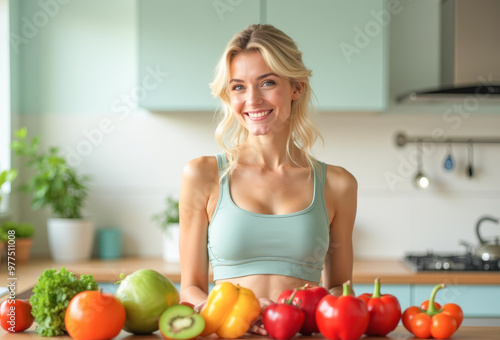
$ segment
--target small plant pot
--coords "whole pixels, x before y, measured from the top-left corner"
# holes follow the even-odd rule
[[[163,233],[163,261],[171,263],[180,263],[179,250],[179,224],[169,224]]]
[[[31,248],[33,243],[33,239],[31,238],[17,238],[15,244],[15,259],[16,263],[25,263],[29,262]]]
[[[49,244],[52,257],[55,262],[78,262],[88,260],[91,255],[94,238],[94,223],[87,220],[77,219],[49,218],[47,223]]]

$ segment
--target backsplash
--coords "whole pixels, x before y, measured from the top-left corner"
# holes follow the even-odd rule
[[[440,115],[345,113],[320,113],[316,120],[326,141],[323,148],[317,147],[315,151],[318,158],[328,163],[343,166],[357,178],[359,189],[357,218],[354,233],[355,253],[357,257],[398,257],[409,251],[463,251],[460,240],[477,243],[473,228],[480,216],[488,214],[500,217],[500,205],[500,149],[495,145],[477,145],[474,152],[475,176],[470,180],[465,174],[466,152],[457,147],[453,148],[458,169],[452,172],[444,171],[443,164],[446,154],[446,146],[440,145],[424,156],[424,170],[432,182],[427,190],[417,190],[412,183],[417,168],[413,161],[414,147],[399,148],[394,144],[395,131],[404,130],[414,134],[421,134],[440,125]],[[212,114],[203,112],[161,114],[136,112],[127,123],[119,126],[111,133],[107,134],[87,153],[80,155],[78,172],[92,176],[90,195],[86,211],[99,227],[117,226],[124,229],[124,254],[152,256],[161,254],[160,231],[150,217],[161,210],[164,198],[170,194],[178,196],[182,167],[192,158],[219,152],[212,133],[215,127]],[[85,131],[91,131],[102,120],[113,116],[89,115],[22,115],[21,120],[32,134],[40,134],[47,145],[60,145],[62,150],[84,150],[79,146],[87,139]],[[459,130],[453,131],[454,135],[492,136],[500,130],[500,116],[479,116],[468,119]],[[45,235],[45,215],[39,212],[31,213],[25,198],[21,214],[36,222],[40,236],[35,240],[34,253],[48,253]],[[498,230],[484,226],[485,237],[498,234]]]

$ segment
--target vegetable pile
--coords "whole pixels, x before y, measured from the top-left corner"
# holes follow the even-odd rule
[[[48,269],[43,272],[33,290],[33,294],[29,301],[32,307],[32,314],[37,324],[36,331],[40,336],[55,336],[64,334],[66,330],[64,319],[66,311],[71,299],[80,292],[88,290],[97,290],[98,286],[92,275],[81,275],[80,280],[74,273],[67,271],[63,266],[59,272],[55,269]]]
[[[62,267],[59,272],[55,269],[48,269],[43,272],[34,288],[30,300],[7,300],[0,305],[0,326],[10,332],[21,332],[30,327],[33,321],[37,324],[36,331],[40,336],[55,336],[67,333],[75,340],[97,340],[114,338],[123,330],[136,334],[149,334],[159,329],[162,336],[167,339],[185,340],[215,334],[221,338],[234,339],[243,336],[259,317],[261,310],[259,301],[251,290],[225,281],[215,286],[208,295],[207,300],[199,313],[189,302],[179,302],[179,294],[173,283],[166,277],[155,271],[147,269],[138,270],[125,278],[120,284],[116,294],[97,292],[98,287],[92,275],[82,274],[80,278]],[[276,302],[269,305],[262,313],[262,322],[271,339],[288,340],[299,334],[306,335],[320,333],[329,340],[356,340],[365,335],[384,336],[393,331],[401,319],[405,328],[418,338],[446,339],[452,336],[463,322],[463,310],[453,302],[441,306],[434,301],[437,292],[446,286],[442,283],[435,286],[428,301],[423,302],[420,306],[410,306],[401,316],[401,308],[396,297],[389,294],[381,294],[380,279],[376,278],[373,294],[365,293],[357,297],[352,294],[349,281],[343,284],[343,295],[336,297],[323,287],[306,285],[292,290],[283,291]]]

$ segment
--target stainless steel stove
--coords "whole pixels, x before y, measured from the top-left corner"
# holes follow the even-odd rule
[[[419,254],[406,254],[403,261],[414,271],[500,271],[500,261],[486,261],[469,254],[437,254],[430,252]]]

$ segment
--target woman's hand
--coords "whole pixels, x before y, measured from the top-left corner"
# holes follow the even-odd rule
[[[197,312],[200,313],[202,309],[206,303],[206,300],[204,300],[199,303],[195,305],[194,305],[193,309]]]
[[[263,314],[265,310],[270,304],[274,303],[273,301],[267,298],[260,298],[258,299],[260,304],[261,312],[258,317],[254,320],[248,332],[257,334],[265,336],[268,334],[263,325],[262,318]]]

